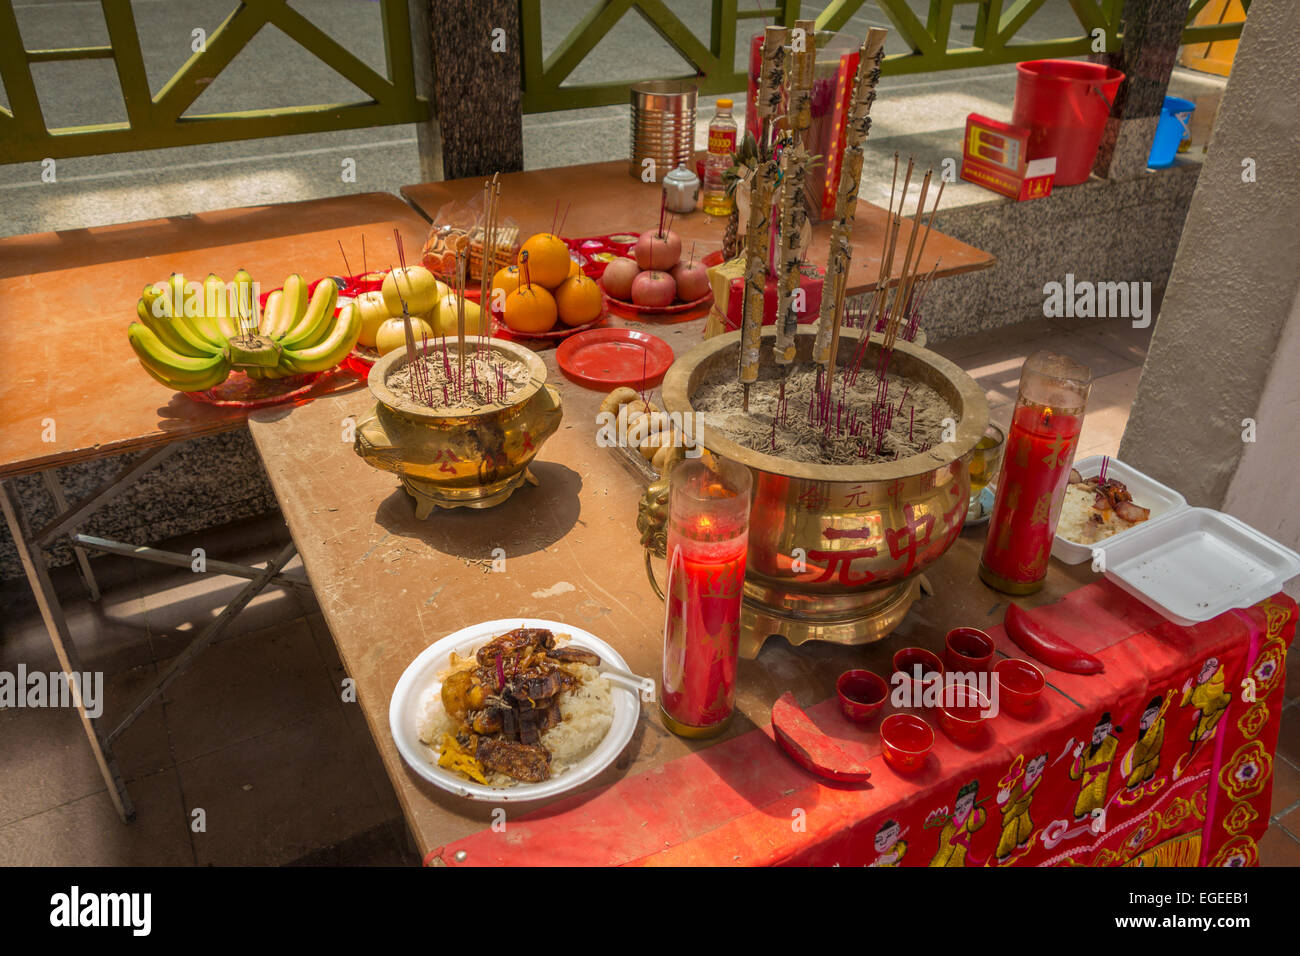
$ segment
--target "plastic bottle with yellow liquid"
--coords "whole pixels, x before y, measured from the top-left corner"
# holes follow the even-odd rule
[[[727,193],[724,172],[733,165],[737,145],[738,127],[732,115],[733,100],[726,98],[717,100],[715,116],[708,127],[708,152],[705,160],[703,210],[709,216],[729,216],[733,210],[734,198]]]

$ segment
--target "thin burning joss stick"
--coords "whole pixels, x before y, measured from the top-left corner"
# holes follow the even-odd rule
[[[341,239],[338,242],[339,247],[345,266],[345,276],[350,278],[353,274],[350,269]]]

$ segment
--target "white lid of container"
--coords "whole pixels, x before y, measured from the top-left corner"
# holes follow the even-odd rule
[[[1300,555],[1233,517],[1210,509],[1185,508],[1116,535],[1096,545],[1106,578],[1181,626],[1204,622],[1234,608],[1247,608],[1278,592],[1289,579],[1300,573]]]

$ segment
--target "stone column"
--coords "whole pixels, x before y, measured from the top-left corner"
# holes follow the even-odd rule
[[[1130,179],[1144,173],[1170,76],[1176,61],[1190,0],[1125,0],[1123,25],[1124,39],[1121,51],[1092,55],[1091,60],[1125,72],[1126,79],[1119,87],[1094,166],[1094,173],[1106,179]]]
[[[432,51],[433,41],[431,22],[430,0],[409,0],[408,8],[413,49],[413,65],[416,94],[429,101],[431,108],[429,120],[416,124],[421,181],[428,182],[444,180],[441,130],[437,114],[434,89],[435,85]]]
[[[1120,458],[1181,491],[1193,506],[1232,507],[1266,533],[1277,536],[1286,521],[1300,539],[1293,515],[1300,514],[1300,483],[1293,475],[1300,453],[1300,382],[1294,368],[1300,357],[1300,229],[1300,182],[1294,170],[1300,139],[1300,6],[1290,0],[1257,0],[1252,5],[1188,214],[1137,394],[1120,449]]]
[[[433,105],[440,134],[441,173],[447,179],[487,176],[497,171],[514,172],[523,168],[521,96],[521,35],[518,0],[417,0],[428,5],[430,29],[422,35],[431,38]],[[421,135],[422,173],[429,176],[425,160],[426,138]]]

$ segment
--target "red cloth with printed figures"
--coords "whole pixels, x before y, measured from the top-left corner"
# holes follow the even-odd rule
[[[1023,719],[1003,713],[985,722],[982,740],[960,747],[939,730],[926,768],[908,778],[894,773],[881,759],[878,732],[846,721],[833,698],[807,709],[810,718],[847,753],[870,764],[873,777],[865,784],[832,784],[801,769],[774,744],[770,727],[746,733],[597,791],[567,797],[511,822],[508,836],[488,830],[431,853],[450,865],[528,864],[989,866],[1008,865],[1255,865],[1268,818],[1287,651],[1296,628],[1297,604],[1283,594],[1190,628],[1175,625],[1106,581],[1099,580],[1031,613],[1106,663],[1103,674],[1084,676],[1043,668],[1048,684],[1036,715]],[[989,631],[1002,655],[1023,656],[998,626]],[[454,861],[461,848],[469,851],[463,864]]]

